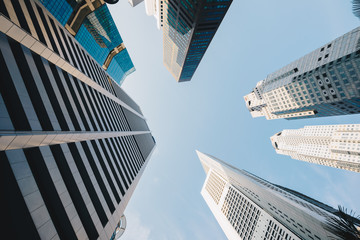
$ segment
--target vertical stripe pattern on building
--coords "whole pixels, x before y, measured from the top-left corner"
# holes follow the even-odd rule
[[[139,107],[100,66],[93,58],[38,1],[26,0],[0,0],[0,85],[0,132],[1,218],[3,225],[2,234],[17,239],[110,239],[141,176],[151,155],[155,142]]]

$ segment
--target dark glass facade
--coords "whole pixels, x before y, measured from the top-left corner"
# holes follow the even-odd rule
[[[123,41],[119,33],[106,4],[104,4],[86,17],[75,38],[94,58],[98,63],[102,66],[106,58],[111,50],[120,45]],[[121,85],[121,84],[127,76],[135,70],[134,66],[127,50],[125,49],[115,56],[107,71],[114,80]],[[76,5],[76,0],[39,0],[64,27]]]
[[[216,32],[232,2],[232,0],[204,0],[200,1],[194,0],[165,0],[165,11],[164,40],[164,63],[166,64],[178,82],[186,81],[190,81]],[[170,56],[175,48],[178,56],[170,57]]]

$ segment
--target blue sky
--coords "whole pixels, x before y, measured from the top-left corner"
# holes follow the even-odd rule
[[[137,70],[125,80],[123,87],[140,106],[157,142],[156,148],[139,184],[132,197],[125,212],[129,224],[122,239],[158,239],[226,239],[222,231],[201,196],[200,191],[205,179],[205,174],[195,153],[196,149],[221,159],[241,169],[245,169],[269,181],[296,190],[334,207],[340,204],[360,214],[360,189],[358,185],[360,181],[360,174],[294,160],[287,156],[277,155],[271,145],[270,136],[283,129],[294,129],[309,125],[360,123],[360,115],[319,118],[307,120],[267,120],[263,118],[252,119],[242,97],[250,92],[257,82],[263,79],[269,74],[358,26],[360,21],[352,15],[350,0],[274,0],[243,1],[235,0],[232,5],[204,57],[191,82],[177,83],[163,65],[162,54],[162,32],[156,29],[155,18],[145,15],[144,2],[133,8],[124,0],[109,8]]]

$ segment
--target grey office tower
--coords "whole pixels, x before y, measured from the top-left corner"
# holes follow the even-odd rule
[[[301,58],[273,73],[268,75],[265,79],[257,83],[252,92],[244,97],[247,107],[253,117],[257,117],[264,116],[268,119],[277,119],[281,118],[292,119],[321,117],[339,115],[356,114],[360,113],[360,28],[356,28],[348,33],[323,46]]]
[[[123,220],[123,212],[150,158],[155,142],[139,107],[75,39],[38,1],[28,0],[0,0],[0,136],[0,188],[1,236],[10,239],[109,239],[114,237]]]

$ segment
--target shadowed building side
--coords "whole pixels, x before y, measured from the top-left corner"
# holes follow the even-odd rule
[[[73,36],[38,1],[28,0],[0,0],[0,162],[0,202],[0,218],[3,223],[1,231],[4,236],[9,236],[14,239],[110,239],[121,224],[123,213],[145,169],[155,145],[155,141],[139,107]]]
[[[215,1],[203,1],[164,0],[163,48],[164,64],[173,76],[179,82],[190,81],[193,76],[223,19],[233,0]]]

